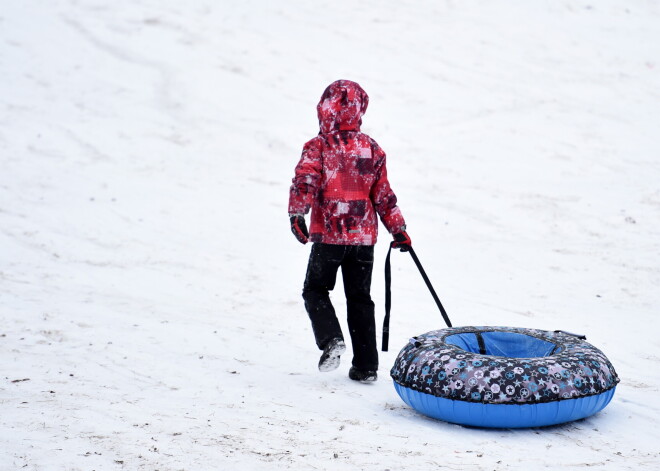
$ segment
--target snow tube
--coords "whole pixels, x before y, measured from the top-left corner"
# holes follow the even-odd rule
[[[579,336],[561,331],[553,332],[535,329],[496,327],[462,327],[437,330],[412,338],[399,354],[391,371],[396,391],[407,405],[428,416],[453,423],[478,427],[507,428],[540,427],[581,419],[602,410],[611,400],[619,379],[611,363],[603,353]]]

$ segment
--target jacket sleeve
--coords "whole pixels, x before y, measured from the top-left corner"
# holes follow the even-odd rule
[[[317,195],[321,180],[322,170],[321,144],[319,139],[315,138],[305,144],[302,153],[302,155],[295,169],[295,174],[290,188],[288,210],[288,214],[305,214],[309,211],[314,199]]]
[[[387,176],[386,161],[386,156],[384,151],[374,142],[372,147],[372,151],[375,159],[376,180],[370,194],[371,199],[376,211],[385,227],[391,234],[395,234],[405,230],[405,221],[401,212],[397,204],[397,198],[390,186]]]

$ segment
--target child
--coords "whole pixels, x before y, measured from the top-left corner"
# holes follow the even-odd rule
[[[370,291],[374,252],[378,229],[377,214],[394,239],[394,245],[404,251],[412,244],[406,232],[405,221],[397,205],[397,199],[388,182],[384,152],[374,140],[360,131],[361,119],[367,108],[369,97],[357,83],[346,80],[338,80],[329,85],[323,94],[317,107],[320,129],[319,135],[305,144],[291,185],[288,209],[292,232],[301,243],[313,242],[303,289],[303,297],[318,347],[323,351],[318,366],[320,371],[331,371],[339,366],[340,356],[346,349],[342,332],[328,293],[334,288],[337,272],[341,268],[347,304],[347,318],[353,349],[353,359],[349,374],[350,379],[367,383],[377,379],[378,360],[374,312]],[[308,234],[304,216],[312,208],[310,230]]]

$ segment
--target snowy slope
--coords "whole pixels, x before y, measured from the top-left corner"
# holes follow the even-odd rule
[[[406,469],[504,470],[509,469],[659,469],[660,344],[655,327],[660,301],[660,144],[656,136],[660,106],[660,7],[653,1],[631,0],[528,2],[509,0],[461,2],[273,2],[28,0],[3,2],[0,21],[0,470]],[[325,86],[339,77],[358,81],[372,97],[363,128],[387,150],[389,173],[417,251],[455,325],[507,325],[582,332],[611,359],[623,381],[608,409],[586,420],[545,429],[484,431],[429,420],[407,407],[396,395],[387,373],[407,338],[444,325],[409,256],[394,253],[391,352],[381,354],[380,381],[367,387],[347,380],[348,358],[336,372],[321,374],[315,369],[318,356],[300,296],[308,252],[290,235],[286,211],[289,183],[303,143],[317,132],[315,105]],[[382,321],[382,270],[387,234],[381,234],[372,290]],[[343,317],[341,284],[332,298]]]

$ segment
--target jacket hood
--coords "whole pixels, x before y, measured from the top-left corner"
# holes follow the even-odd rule
[[[337,80],[328,86],[324,92],[317,106],[317,111],[320,128],[320,133],[328,133],[338,131],[360,131],[361,119],[366,111],[369,100],[368,96],[364,90],[355,82],[347,80]]]

